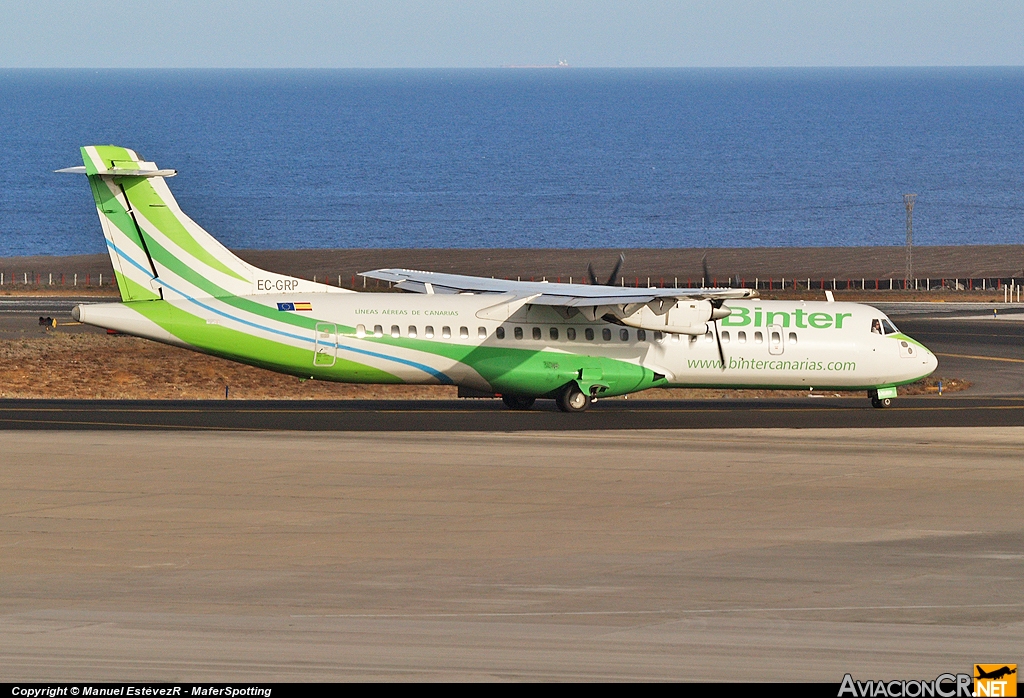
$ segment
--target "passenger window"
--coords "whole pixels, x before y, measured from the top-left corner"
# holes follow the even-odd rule
[[[550,339],[556,342],[559,338],[559,332],[557,328],[551,327],[549,333]]]
[[[754,335],[754,342],[757,344],[762,344],[763,342],[763,333],[759,331],[757,331]]]
[[[672,334],[671,337],[671,341],[674,342],[678,343],[680,340],[680,335],[678,334]],[[692,338],[690,339],[694,339],[696,338]]]
[[[374,328],[374,336],[379,338],[383,336],[383,329],[381,325],[375,325]]]
[[[710,343],[714,341],[714,337],[711,331],[708,331],[705,335],[705,342]]]
[[[646,341],[646,331],[642,329],[638,330],[637,331],[637,340],[640,341]]]
[[[886,335],[893,334],[897,332],[896,328],[886,319],[882,319],[882,324],[884,331]]]
[[[730,332],[728,331],[722,331],[721,334],[721,339],[723,344],[730,343]]]
[[[514,327],[514,336],[516,340],[522,340],[524,335],[522,327]]]
[[[797,334],[794,332],[790,332],[788,336],[788,342],[791,344],[796,344],[798,340],[797,339]]]
[[[739,331],[737,335],[738,342],[742,344],[742,343],[746,343],[746,332],[744,331]]]
[[[417,336],[417,330],[416,326],[409,326],[408,329],[408,336],[411,338],[416,338]]]
[[[595,340],[594,339],[594,332],[592,328],[586,328],[585,331],[585,336],[586,340],[591,341]]]
[[[771,342],[773,345],[777,345],[781,344],[781,332],[773,330],[771,333]]]
[[[605,342],[606,341],[610,341],[611,339],[611,330],[608,328],[604,328],[602,331],[602,336]]]
[[[425,327],[425,332],[424,334],[426,338],[433,338],[434,336],[434,331],[433,327],[429,325]]]
[[[532,336],[534,340],[540,340],[542,337],[542,330],[538,327],[534,327],[532,330]]]
[[[621,329],[619,332],[620,340],[624,342],[629,341],[629,331],[625,329]]]
[[[504,340],[505,338],[505,331],[504,327],[500,326],[496,329],[496,336],[498,340]]]
[[[442,329],[442,338],[446,339],[451,338],[451,330],[449,326],[443,326]]]
[[[391,336],[394,338],[398,338],[401,336],[400,331],[400,327],[397,325],[393,325],[391,328]]]
[[[665,338],[664,334],[660,331],[655,331],[653,337],[654,341],[659,343],[663,342]]]
[[[468,327],[464,326],[460,327],[460,338],[463,339],[468,339],[469,337],[469,332]]]
[[[364,324],[358,324],[356,327],[356,337],[362,338],[366,336],[366,330]]]
[[[481,339],[485,339],[487,336],[487,332],[486,328],[481,326],[482,327],[478,327],[478,338]]]
[[[569,341],[576,341],[576,332],[575,328],[569,327],[571,328],[567,328],[566,334]]]

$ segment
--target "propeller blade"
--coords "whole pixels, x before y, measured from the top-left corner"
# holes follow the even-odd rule
[[[587,269],[589,281],[591,285],[600,285],[593,268],[592,263],[588,265],[588,271]]]
[[[721,363],[721,370],[724,371],[725,369],[725,361],[724,352],[718,327],[718,322],[716,319],[713,323],[715,329],[715,333],[718,350]]]
[[[702,281],[702,286],[707,287],[709,283],[710,279],[710,275],[708,270],[707,259],[707,255],[705,252],[701,260],[703,276]]]
[[[624,262],[624,254],[620,252],[619,258],[610,275],[605,285],[614,286],[614,282],[617,278]]]

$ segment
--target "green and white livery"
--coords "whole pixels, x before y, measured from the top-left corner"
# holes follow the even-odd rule
[[[868,306],[848,303],[762,301],[747,289],[658,289],[508,281],[401,269],[366,271],[365,276],[389,281],[408,293],[359,293],[259,269],[241,260],[181,211],[165,181],[177,172],[159,169],[130,150],[114,146],[82,147],[84,166],[60,171],[87,174],[123,302],[77,305],[73,317],[86,323],[305,378],[358,383],[452,384],[464,395],[500,395],[510,408],[529,408],[537,398],[553,398],[564,411],[583,411],[595,397],[622,395],[654,387],[734,387],[866,390],[876,406],[887,406],[899,385],[919,380],[936,369],[936,358],[923,345],[900,333],[882,313]]]

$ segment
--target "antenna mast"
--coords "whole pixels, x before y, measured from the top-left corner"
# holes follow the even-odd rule
[[[905,245],[906,257],[905,282],[905,289],[909,289],[909,285],[913,277],[913,268],[912,255],[913,237],[912,216],[915,200],[917,195],[912,193],[903,195],[906,212],[906,241]]]

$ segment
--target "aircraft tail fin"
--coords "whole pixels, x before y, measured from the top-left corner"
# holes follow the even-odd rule
[[[259,271],[236,256],[182,211],[167,186],[165,178],[176,175],[175,170],[159,170],[154,163],[144,161],[132,150],[110,145],[82,147],[84,168],[68,168],[67,172],[82,172],[88,176],[122,299],[126,301],[163,298],[165,288],[183,295],[204,297],[252,294],[254,274]]]

